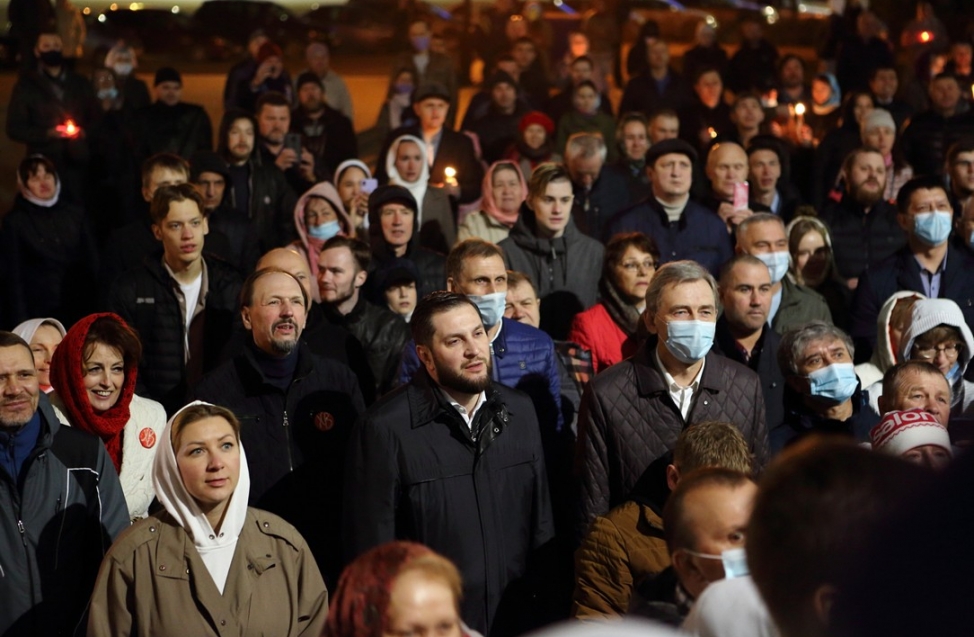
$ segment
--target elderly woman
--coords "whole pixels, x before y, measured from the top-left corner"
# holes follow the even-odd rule
[[[307,544],[296,530],[277,516],[247,506],[250,480],[246,457],[239,441],[240,425],[233,413],[222,407],[196,401],[181,409],[170,419],[161,435],[153,469],[153,485],[165,511],[137,523],[111,548],[103,561],[91,600],[88,627],[88,637],[127,635],[162,637],[230,635],[319,636],[327,614],[327,590]]]
[[[308,261],[313,280],[318,278],[318,256],[324,243],[333,236],[354,236],[354,229],[352,223],[345,210],[338,192],[331,183],[322,182],[315,185],[302,195],[295,206],[294,220],[299,239],[290,244]],[[318,287],[312,285],[312,295],[315,302],[320,302]]]
[[[53,391],[50,378],[51,363],[55,350],[62,341],[66,333],[64,326],[55,318],[39,318],[26,321],[18,325],[13,329],[13,333],[20,337],[29,344],[33,357],[40,389],[45,393],[49,393]]]
[[[418,207],[416,211],[419,228],[419,245],[443,253],[447,252],[456,240],[456,223],[448,194],[445,189],[430,185],[430,180],[427,146],[423,140],[411,135],[403,135],[393,141],[385,158],[386,170],[389,180],[389,184],[401,186],[409,191],[413,195]]]
[[[52,364],[51,381],[55,391],[51,399],[62,422],[99,437],[104,443],[118,473],[131,519],[136,520],[146,517],[154,495],[150,478],[152,463],[156,453],[156,443],[165,425],[166,417],[164,408],[157,402],[134,395],[142,347],[138,336],[119,316],[109,313],[89,315],[72,326],[55,352]]]
[[[479,238],[495,244],[507,238],[511,229],[518,220],[520,208],[527,195],[527,186],[524,176],[516,163],[507,160],[503,160],[492,164],[485,174],[482,190],[481,210],[467,215],[458,228],[457,240],[462,241],[469,238]]]
[[[462,587],[459,572],[451,562],[421,544],[403,541],[395,541],[374,548],[360,556],[346,568],[339,582],[325,627],[324,637],[378,637],[392,635],[434,635],[438,637],[465,637],[469,634],[459,614]]]
[[[613,236],[606,245],[599,288],[600,302],[575,317],[568,339],[591,351],[594,368],[597,373],[633,354],[636,348],[637,331],[641,315],[645,308],[645,295],[660,258],[659,251],[652,238],[642,233],[628,233]]]
[[[32,317],[53,316],[68,324],[85,315],[97,295],[94,289],[98,271],[96,246],[84,210],[61,197],[61,182],[53,162],[42,155],[30,155],[20,162],[17,172],[19,193],[9,214],[4,217],[0,237],[0,325],[15,325]]]

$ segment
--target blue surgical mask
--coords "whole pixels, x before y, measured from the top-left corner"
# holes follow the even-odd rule
[[[98,90],[97,95],[98,100],[113,100],[117,97],[118,93],[117,88],[111,87],[113,88],[102,89]]]
[[[310,237],[321,240],[327,240],[337,235],[340,230],[340,225],[338,220],[334,220],[317,226],[308,226],[307,232]]]
[[[506,292],[497,292],[484,295],[467,295],[470,300],[477,306],[485,326],[490,328],[498,324],[502,318],[505,310],[506,302]]]
[[[914,233],[920,240],[929,245],[938,245],[944,242],[949,238],[952,222],[952,212],[937,210],[929,213],[919,213],[914,216]]]
[[[749,573],[745,549],[742,547],[722,551],[720,555],[715,555],[686,550],[686,552],[697,557],[707,559],[718,559],[722,561],[725,575],[725,579],[733,579],[747,576]]]
[[[828,400],[837,403],[841,403],[852,397],[858,386],[859,381],[852,363],[835,363],[813,371],[807,377],[811,396]]]
[[[790,254],[786,251],[777,251],[774,252],[753,255],[763,262],[768,268],[771,276],[772,284],[776,284],[782,280],[787,273],[790,263]]]
[[[972,250],[974,250],[974,231],[973,229],[968,239],[968,247]]]
[[[428,50],[430,45],[431,36],[417,36],[411,38],[411,43],[415,50],[419,52],[424,52]]]
[[[961,376],[961,368],[959,362],[956,362],[947,373],[946,377],[950,385],[953,386]]]
[[[127,76],[131,74],[133,70],[133,64],[129,63],[116,63],[112,68],[118,76]]]
[[[686,364],[692,364],[704,358],[713,345],[716,322],[689,320],[687,321],[672,321],[667,323],[667,338],[664,344],[669,352],[680,361]]]

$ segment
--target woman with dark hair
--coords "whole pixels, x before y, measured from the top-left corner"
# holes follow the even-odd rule
[[[389,133],[401,127],[413,125],[418,120],[412,109],[412,95],[417,86],[417,80],[412,69],[407,66],[396,70],[390,77],[386,98],[381,108],[375,127],[375,136],[380,140],[384,140]]]
[[[51,382],[54,389],[51,399],[60,420],[64,423],[99,437],[103,441],[119,475],[131,520],[145,518],[154,495],[150,478],[157,442],[165,424],[166,416],[161,404],[134,394],[142,348],[138,335],[118,315],[108,313],[90,315],[75,323],[55,351],[51,367]]]
[[[554,151],[555,145],[555,124],[548,115],[539,111],[534,111],[525,115],[520,121],[518,127],[519,132],[517,140],[505,153],[504,159],[517,163],[524,178],[529,178],[535,167],[543,163],[560,163],[562,159],[561,155]]]
[[[61,197],[61,182],[52,161],[41,155],[30,155],[21,162],[17,171],[18,193],[0,231],[0,325],[15,325],[33,317],[53,316],[68,325],[86,314],[96,296],[94,289],[98,267],[97,249],[84,210]]]
[[[318,256],[325,241],[334,236],[355,236],[354,229],[342,203],[337,190],[330,182],[320,182],[303,194],[296,204],[294,212],[294,222],[299,238],[290,245],[308,261],[313,280],[317,280],[318,272]],[[318,287],[312,285],[312,296],[315,302],[320,302]]]
[[[849,309],[853,296],[846,283],[839,274],[835,262],[829,229],[819,218],[808,216],[797,216],[787,225],[786,232],[788,237],[791,262],[788,275],[794,283],[807,286],[823,296],[829,308],[835,324],[845,330],[849,324]]]
[[[617,153],[615,141],[615,133],[616,125],[613,117],[600,110],[602,99],[596,84],[589,80],[584,80],[572,88],[572,109],[560,118],[557,129],[555,148],[563,154],[568,140],[573,134],[585,132],[598,133],[602,135],[608,154],[606,159],[609,163],[614,161]]]
[[[319,637],[327,615],[327,592],[318,568],[304,539],[291,525],[275,515],[247,507],[250,479],[246,456],[240,442],[240,423],[229,409],[195,401],[179,410],[168,422],[159,438],[160,447],[153,464],[152,482],[164,511],[137,523],[113,545],[103,561],[91,600],[87,634],[91,637],[123,635],[161,637],[236,635],[274,635],[280,637]]]
[[[358,557],[343,572],[333,598],[323,637],[374,637],[423,634],[439,637],[468,637],[470,633],[462,621],[459,610],[462,591],[462,581],[457,568],[447,559],[421,544],[403,541],[394,541],[376,547]]]
[[[651,237],[642,233],[615,234],[606,244],[601,277],[599,282],[600,302],[575,317],[568,339],[591,351],[594,368],[597,373],[633,354],[635,350],[640,318],[645,308],[645,294],[654,275],[660,258],[659,250]]]

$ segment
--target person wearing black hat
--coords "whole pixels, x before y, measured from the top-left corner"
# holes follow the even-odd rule
[[[201,194],[210,233],[207,237],[207,249],[211,249],[212,237],[216,238],[218,254],[233,264],[243,273],[251,272],[260,256],[260,250],[256,227],[250,219],[238,214],[229,206],[226,196],[226,187],[231,178],[228,165],[216,152],[206,150],[196,152],[190,160],[190,181]]]
[[[502,158],[505,152],[518,138],[518,125],[522,117],[528,113],[529,109],[518,97],[518,85],[514,78],[504,71],[497,71],[488,80],[486,84],[490,94],[490,102],[486,113],[469,125],[468,129],[479,137],[484,160],[488,163],[492,163]]]
[[[358,145],[352,121],[339,111],[329,106],[326,102],[323,81],[311,71],[306,71],[298,77],[296,85],[298,106],[292,113],[290,131],[302,135],[302,144],[314,157],[316,166],[322,166],[332,175],[341,162],[358,156]]]
[[[172,67],[162,67],[156,73],[154,83],[155,103],[139,110],[135,121],[136,139],[140,142],[136,153],[141,160],[161,152],[173,153],[188,160],[199,150],[212,151],[213,130],[211,121],[203,106],[182,101],[182,81],[180,73]]]
[[[408,324],[418,302],[418,290],[417,285],[421,275],[412,260],[398,258],[392,261],[382,269],[376,272],[376,283],[375,288],[378,294],[376,301],[380,305],[384,303],[389,310],[401,316]]]
[[[369,278],[374,280],[374,273],[389,266],[396,259],[408,259],[414,263],[420,274],[417,283],[420,298],[433,291],[445,289],[445,260],[443,255],[420,246],[420,233],[417,221],[417,203],[413,196],[406,188],[396,185],[388,185],[377,188],[369,197],[369,230],[372,259]],[[372,296],[381,291],[371,287]]]
[[[403,135],[413,135],[424,141],[429,149],[430,184],[445,187],[454,205],[470,203],[479,199],[484,167],[468,135],[454,131],[446,125],[450,99],[449,91],[444,85],[435,82],[420,85],[414,93],[413,109],[419,119],[418,123],[398,128],[389,133],[378,156],[386,157],[392,142]],[[389,176],[385,167],[380,162],[375,175],[380,183],[386,183]],[[456,172],[448,181],[445,170],[448,166]]]
[[[620,213],[609,222],[605,236],[610,237],[619,232],[642,232],[651,236],[659,246],[661,263],[687,259],[696,261],[715,274],[732,255],[725,225],[716,215],[690,199],[694,163],[698,160],[697,152],[688,142],[678,139],[668,139],[653,145],[646,154],[646,164],[652,187],[652,196]]]

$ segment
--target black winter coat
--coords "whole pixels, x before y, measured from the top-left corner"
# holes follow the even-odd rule
[[[526,574],[530,555],[553,537],[554,531],[540,432],[532,403],[524,394],[495,383],[487,390],[488,400],[477,413],[472,431],[436,389],[425,370],[408,383],[374,405],[353,430],[347,464],[344,535],[349,558],[386,542],[398,539],[420,542],[454,561],[463,576],[464,588],[461,615],[472,628],[487,635],[506,612],[525,613],[530,600],[514,594],[516,580]],[[512,602],[514,607],[502,606],[502,600]]]
[[[461,194],[456,202],[462,204],[473,202],[481,196],[481,189],[484,173],[484,167],[476,152],[472,140],[466,135],[444,127],[441,131],[441,137],[436,152],[433,164],[430,169],[430,182],[436,184],[445,183],[444,168],[449,167],[455,168]],[[403,135],[412,135],[424,140],[422,131],[418,125],[401,127],[389,133],[377,157],[385,158],[393,141]],[[375,177],[381,183],[388,183],[384,161],[380,161],[377,167]]]
[[[161,152],[175,153],[188,161],[197,150],[211,150],[213,146],[213,133],[212,124],[206,111],[199,105],[181,102],[172,107],[161,102],[157,102],[138,111],[136,115],[136,139],[140,141],[139,156],[141,160]]]
[[[869,265],[886,259],[906,244],[906,238],[896,219],[896,208],[883,200],[874,205],[868,213],[846,193],[840,202],[830,201],[821,211],[820,218],[830,228],[833,254],[840,275],[846,279],[859,277]]]
[[[0,236],[0,325],[11,327],[30,318],[48,316],[58,318],[67,326],[94,310],[93,292],[98,271],[98,251],[83,209],[60,200],[49,209],[36,205],[17,195],[12,211],[4,218]]]
[[[915,115],[903,133],[902,148],[907,161],[913,169],[915,175],[939,174],[943,172],[947,152],[951,145],[974,136],[974,112],[969,111],[946,117],[929,110]]]
[[[251,343],[241,354],[208,373],[193,390],[195,398],[230,408],[241,422],[241,441],[247,452],[251,481],[249,505],[277,514],[295,526],[306,539],[329,586],[335,586],[343,564],[340,547],[344,466],[349,436],[354,423],[365,411],[357,380],[347,366],[311,353],[304,342],[297,349],[297,365],[291,385],[285,391],[267,382]],[[313,494],[313,505],[308,499]]]
[[[651,337],[635,356],[611,367],[593,378],[583,397],[578,425],[581,492],[577,530],[581,538],[593,519],[625,501],[641,476],[657,461],[666,461],[666,453],[674,448],[679,434],[691,424],[713,420],[731,422],[740,429],[753,454],[756,468],[762,468],[768,459],[768,437],[765,418],[765,407],[760,378],[750,369],[714,353],[708,353],[693,404],[686,421],[670,396],[662,374],[655,362],[656,339]]]
[[[199,378],[189,372],[185,358],[185,319],[177,295],[178,286],[157,255],[146,257],[142,265],[119,276],[112,286],[108,305],[110,310],[118,314],[139,333],[143,346],[136,393],[161,402],[170,416],[184,404],[190,389]],[[191,335],[196,334],[201,345],[198,355],[203,358],[192,365],[203,373],[219,364],[221,354],[238,322],[241,279],[233,267],[215,258],[205,257],[208,289],[204,311],[197,315],[191,326]]]
[[[265,253],[271,249],[289,244],[297,238],[297,232],[294,226],[294,216],[293,212],[297,198],[282,172],[273,164],[268,165],[262,162],[260,149],[255,149],[248,162],[250,199],[247,209],[249,219],[254,223],[259,240],[261,253]],[[234,210],[240,208],[235,200],[236,194],[232,187],[232,182],[227,182],[228,191],[224,198]]]
[[[671,109],[678,112],[690,103],[690,87],[681,75],[671,69],[667,79],[668,83],[661,93],[655,79],[648,72],[631,78],[625,88],[620,104],[619,113],[640,112],[648,117],[661,109]]]

